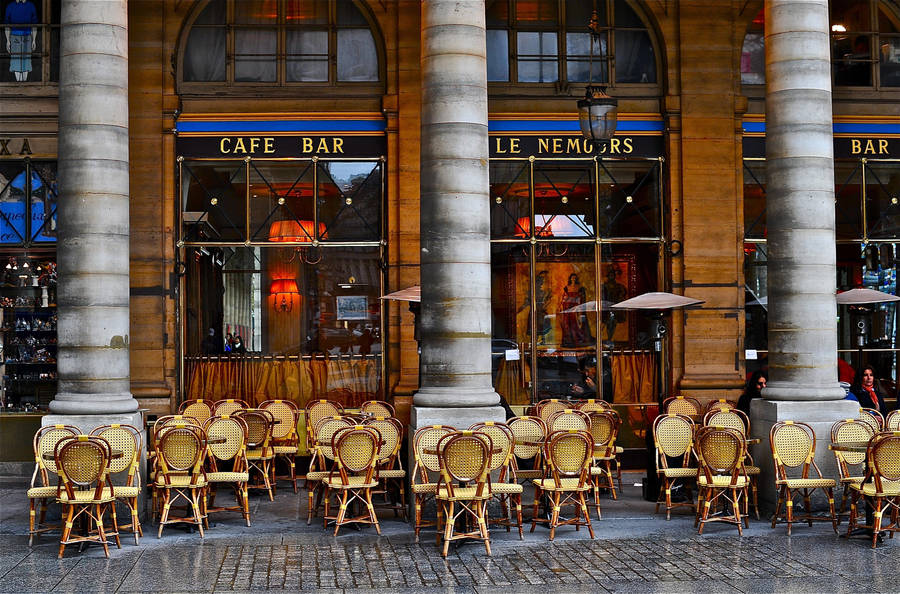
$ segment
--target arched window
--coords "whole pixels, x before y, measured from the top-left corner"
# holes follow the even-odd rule
[[[598,83],[657,83],[657,59],[647,26],[626,0],[495,0],[487,6],[487,40],[488,82],[525,84],[570,82],[575,83],[588,82],[589,78]],[[593,48],[588,28],[593,10],[598,15],[600,35]],[[589,67],[592,48],[594,57],[592,76]]]
[[[380,51],[369,20],[356,2],[345,0],[210,0],[193,22],[183,41],[180,77],[182,84],[192,89],[245,85],[257,88],[261,86],[370,84],[381,82]]]
[[[830,0],[830,24],[833,83],[835,87],[900,88],[900,3],[893,0]],[[764,31],[763,13],[761,11],[750,25],[744,39],[741,63],[742,84],[765,84],[763,35]]]

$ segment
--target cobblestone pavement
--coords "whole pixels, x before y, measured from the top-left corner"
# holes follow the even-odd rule
[[[258,496],[253,498],[253,527],[245,527],[238,516],[219,515],[204,539],[177,527],[167,527],[161,540],[149,525],[139,547],[127,535],[107,560],[98,546],[79,552],[71,546],[61,561],[56,559],[58,544],[53,535],[44,535],[32,549],[27,548],[27,511],[22,490],[0,489],[0,592],[242,592],[255,591],[366,592],[370,591],[479,593],[486,592],[764,592],[900,592],[900,539],[889,540],[873,551],[865,540],[837,538],[827,523],[797,526],[790,538],[782,525],[772,531],[767,522],[752,522],[742,538],[731,526],[713,525],[698,537],[688,514],[680,513],[669,522],[654,514],[652,505],[639,499],[639,488],[629,487],[619,501],[604,501],[603,521],[595,521],[596,541],[585,532],[561,527],[554,542],[549,542],[547,529],[540,527],[520,541],[515,531],[492,530],[493,556],[488,557],[479,542],[453,547],[447,560],[440,558],[432,530],[425,529],[420,543],[415,543],[410,526],[382,512],[383,537],[370,528],[344,528],[336,539],[317,522],[306,527],[304,496],[282,489],[273,504]]]

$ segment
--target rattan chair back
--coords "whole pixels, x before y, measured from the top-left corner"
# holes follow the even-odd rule
[[[515,437],[512,431],[506,423],[490,421],[472,424],[469,428],[470,431],[485,433],[490,437],[493,445],[488,466],[488,471],[492,472],[499,469],[503,470],[501,476],[505,477],[507,467],[513,454],[513,449],[515,442]]]
[[[885,420],[882,414],[878,410],[869,408],[860,408],[859,411],[858,418],[872,427],[875,432],[878,432],[883,430],[885,426]]]
[[[200,473],[205,451],[205,435],[201,428],[192,425],[175,425],[167,428],[159,438],[157,449],[159,461],[158,469],[167,484],[171,474],[182,474],[189,473],[196,477]]]
[[[375,400],[364,401],[360,406],[360,412],[367,413],[380,417],[393,417],[395,413],[394,407],[389,402]]]
[[[391,417],[387,417],[377,416],[377,417],[366,419],[363,423],[364,426],[375,428],[380,433],[381,443],[379,447],[378,460],[378,464],[384,464],[392,460],[398,453],[402,445],[403,427],[402,422],[395,418]]]
[[[102,437],[112,448],[122,452],[122,457],[110,458],[109,463],[109,470],[113,475],[127,470],[129,478],[133,476],[137,469],[142,446],[142,439],[140,430],[129,424],[112,424],[99,426],[92,431],[90,435]]]
[[[875,434],[870,425],[858,419],[847,419],[835,422],[831,429],[831,441],[835,443],[862,442],[868,442]],[[848,478],[854,474],[849,467],[863,464],[866,459],[866,452],[849,452],[834,450],[835,457],[838,462],[839,474],[842,479]]]
[[[185,416],[189,416],[195,418],[200,424],[204,423],[207,419],[213,415],[213,403],[210,401],[199,399],[187,400],[181,403],[178,413]]]
[[[879,434],[870,441],[869,449],[871,453],[870,463],[876,488],[879,493],[885,493],[884,481],[890,481],[895,484],[900,482],[900,432],[885,432]]]
[[[745,436],[749,435],[749,419],[745,413],[738,409],[725,408],[709,410],[704,417],[704,425],[713,426],[729,427],[738,431]]]
[[[663,413],[670,413],[681,414],[691,416],[698,416],[702,414],[702,407],[699,400],[690,397],[680,396],[675,396],[665,400],[663,404]]]
[[[668,468],[668,458],[676,459],[681,458],[683,467],[688,467],[692,449],[695,431],[695,426],[692,420],[688,417],[671,413],[657,416],[653,424],[653,432],[654,442],[657,454],[657,469]]]
[[[573,430],[580,431],[588,431],[590,424],[590,418],[587,413],[574,409],[564,409],[551,415],[547,422],[548,432]]]
[[[506,423],[515,436],[515,445],[513,449],[515,459],[528,460],[536,459],[538,463],[543,447],[543,442],[547,435],[546,425],[543,420],[536,416],[522,416],[509,419]]]
[[[234,415],[244,420],[247,425],[247,449],[266,448],[270,445],[274,420],[272,414],[266,411],[257,409],[239,409]]]
[[[344,484],[348,484],[347,478],[350,474],[357,475],[366,472],[367,482],[371,479],[371,475],[378,459],[381,437],[380,432],[373,426],[356,425],[339,430],[332,438],[332,448],[336,455],[337,465],[341,473]]]
[[[579,481],[578,485],[580,489],[588,481],[592,456],[592,438],[587,431],[570,430],[553,432],[547,438],[544,454],[549,465],[551,474],[556,484],[561,485],[562,479],[578,477]]]
[[[443,425],[433,425],[419,428],[414,434],[413,439],[414,456],[416,463],[423,474],[423,481],[427,482],[426,472],[440,472],[440,462],[437,454],[427,452],[432,452],[437,451],[440,440],[446,435],[457,431],[454,427]]]
[[[296,440],[297,434],[297,424],[300,412],[298,406],[291,401],[285,400],[267,400],[259,404],[259,409],[267,411],[273,415],[274,419],[281,422],[274,425],[272,432],[272,439],[279,442],[288,442]]]
[[[594,412],[590,414],[589,431],[592,437],[593,445],[593,456],[597,458],[604,458],[613,456],[615,452],[615,444],[619,430],[620,420],[618,416],[610,410],[604,411]]]
[[[312,449],[315,445],[317,437],[316,428],[319,422],[324,418],[342,416],[344,413],[343,407],[338,403],[331,401],[322,399],[308,402],[305,408],[308,446]],[[330,436],[327,442],[330,448]]]
[[[334,416],[320,419],[315,430],[316,440],[314,446],[321,455],[328,460],[335,460],[335,455],[332,446],[332,441],[335,434],[340,430],[355,425],[352,420],[343,416]]]
[[[587,399],[578,406],[578,410],[587,413],[612,409],[612,405],[604,400]]]
[[[486,480],[489,469],[493,444],[489,435],[480,431],[467,431],[456,431],[446,435],[438,442],[439,462],[442,482],[448,487],[452,495],[454,481],[467,483],[474,482],[478,485],[482,485]]]
[[[80,429],[73,425],[58,424],[41,427],[35,434],[33,440],[33,446],[36,464],[36,472],[39,468],[46,485],[49,486],[47,472],[58,474],[55,458],[52,460],[44,459],[43,454],[55,453],[57,445],[61,440],[79,435],[81,433]]]
[[[154,449],[158,440],[166,427],[181,425],[179,426],[189,425],[199,427],[203,426],[197,422],[196,418],[178,414],[180,415],[168,415],[160,416],[154,423],[150,437],[150,447]]]
[[[896,431],[900,430],[900,409],[896,409],[888,414],[885,420],[885,430],[890,431]]]
[[[215,402],[213,411],[215,415],[221,416],[224,415],[231,415],[240,410],[248,409],[249,405],[245,401],[238,399],[223,399]]]
[[[731,484],[736,484],[737,478],[743,474],[742,467],[746,452],[745,436],[733,428],[706,426],[698,429],[695,440],[696,446],[696,453],[701,470],[705,475],[709,485],[715,484],[713,476],[724,475],[732,477]]]
[[[101,496],[104,480],[107,474],[110,450],[109,444],[102,437],[85,435],[64,438],[56,445],[55,458],[58,466],[60,478],[71,501],[75,501],[75,491],[96,488],[94,499],[99,500]]]
[[[792,469],[801,468],[801,478],[809,478],[809,468],[814,468],[820,478],[822,474],[814,461],[814,457],[816,446],[816,438],[814,430],[807,423],[790,421],[785,421],[774,424],[770,431],[770,445],[772,450],[777,480],[788,480],[788,470]]]
[[[551,415],[564,410],[568,408],[573,408],[568,401],[556,399],[546,399],[537,403],[535,407],[535,414],[541,418],[547,424]]]
[[[210,457],[220,461],[232,460],[245,453],[248,446],[248,426],[244,418],[240,416],[222,415],[214,415],[204,425],[204,430],[208,438],[224,438],[224,443],[208,443],[207,450]]]
[[[725,399],[717,399],[707,403],[705,410],[707,414],[713,411],[722,410],[737,409],[737,403],[733,401]]]

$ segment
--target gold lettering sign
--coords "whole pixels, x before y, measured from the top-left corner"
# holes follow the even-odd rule
[[[888,139],[866,139],[850,138],[851,151],[851,155],[889,155],[888,143]]]
[[[343,154],[343,149],[344,139],[337,137],[301,137],[300,141],[301,151],[304,154]]]
[[[28,138],[0,138],[0,156],[14,156],[12,155],[23,156],[32,155],[33,153],[30,142]]]
[[[578,136],[541,136],[528,138],[536,156],[551,155],[595,155],[596,149],[592,141]],[[493,141],[493,155],[522,155],[522,138],[511,136],[494,136]],[[602,145],[599,154],[604,155],[627,155],[634,153],[634,140],[630,137],[615,137]]]
[[[219,140],[219,152],[222,154],[245,155],[266,154],[273,154],[275,151],[275,137],[224,137]]]

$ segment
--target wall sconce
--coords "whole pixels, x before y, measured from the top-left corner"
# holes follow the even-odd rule
[[[299,289],[295,279],[276,279],[272,281],[270,288],[270,293],[274,298],[273,303],[273,307],[276,312],[290,313],[292,311],[294,295],[297,295],[299,301]],[[281,295],[280,303],[278,298]]]
[[[271,224],[269,232],[269,241],[276,242],[283,242],[298,243],[310,245],[318,250],[318,242],[327,238],[327,232],[326,225],[320,221],[316,227],[315,221],[305,220],[286,219],[288,220],[277,220]],[[321,259],[319,253],[314,259],[308,256],[309,248],[305,245],[296,247],[290,262],[299,255],[302,261],[311,265],[317,264]]]

